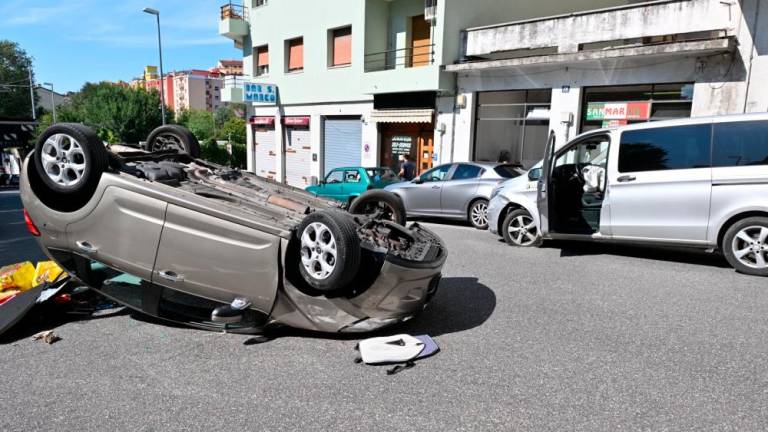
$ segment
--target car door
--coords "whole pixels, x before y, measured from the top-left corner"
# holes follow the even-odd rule
[[[463,164],[461,163],[456,165],[450,176],[443,184],[441,195],[441,210],[442,214],[447,216],[466,217],[469,203],[476,195],[479,185],[479,179],[485,170],[482,167],[471,164]]]
[[[407,186],[407,190],[404,194],[405,205],[409,214],[434,215],[439,215],[442,213],[441,198],[441,194],[443,186],[451,171],[454,165],[446,164],[432,169],[423,174]]]
[[[344,178],[344,171],[337,169],[329,173],[321,187],[322,195],[329,198],[345,201],[345,197],[343,188]]]
[[[554,131],[551,130],[542,163],[541,174],[539,178],[538,185],[537,204],[540,221],[539,226],[542,236],[546,236],[550,233],[549,218],[549,201],[548,197],[549,183],[551,177],[554,155],[555,157],[556,136]]]
[[[274,303],[279,282],[280,238],[274,235],[175,205],[169,204],[157,254],[152,280],[156,284],[186,293],[229,304],[234,298],[243,297],[252,302],[254,308],[268,315]]]
[[[367,190],[367,175],[356,168],[351,170],[345,170],[344,175],[343,192],[345,200],[349,200],[349,198],[358,196]]]
[[[623,239],[652,240],[685,243],[701,243],[706,242],[712,189],[711,146],[711,123],[705,122],[697,124],[624,130],[619,136],[618,151],[612,151],[609,159],[607,203],[610,207],[610,230],[614,238]]]
[[[107,187],[94,210],[81,220],[69,224],[66,229],[68,246],[77,254],[91,260],[136,277],[150,281],[166,210],[167,204],[162,201],[118,187]]]

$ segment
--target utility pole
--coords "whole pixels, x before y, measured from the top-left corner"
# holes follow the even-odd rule
[[[36,121],[36,111],[34,89],[34,85],[32,73],[32,67],[30,63],[28,70],[29,84],[31,101],[32,111],[32,117],[33,121]]]
[[[165,125],[166,123],[165,106],[164,87],[165,87],[163,71],[163,66],[162,45],[161,41],[160,18],[160,13],[158,10],[150,8],[144,8],[143,12],[156,16],[157,28],[158,39],[159,55],[160,77],[160,84],[161,106],[162,124]]]

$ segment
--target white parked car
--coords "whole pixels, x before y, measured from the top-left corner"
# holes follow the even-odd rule
[[[503,236],[508,243],[517,246],[536,246],[544,239],[566,239],[688,246],[712,251],[720,250],[735,269],[746,274],[768,276],[768,114],[761,113],[645,123],[586,132],[556,151],[554,136],[550,138],[541,168],[532,169],[524,180],[510,181],[493,191],[489,211],[490,230]]]

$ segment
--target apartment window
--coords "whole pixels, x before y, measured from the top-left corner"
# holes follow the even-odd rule
[[[255,7],[267,6],[268,0],[256,0],[255,3]]]
[[[302,71],[304,67],[303,64],[303,53],[304,49],[303,38],[295,38],[297,39],[288,40],[286,44],[287,46],[286,52],[287,56],[287,72],[295,72]]]
[[[268,46],[264,45],[256,48],[256,76],[268,75],[269,71],[269,55]]]
[[[330,56],[329,66],[333,67],[346,66],[351,64],[352,56],[352,28],[349,26],[330,31],[330,42],[329,46]]]

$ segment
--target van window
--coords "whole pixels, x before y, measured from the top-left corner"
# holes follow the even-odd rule
[[[686,169],[697,168],[707,168],[711,166],[710,148],[712,127],[711,124],[695,125],[664,127],[622,132],[619,153],[619,172],[625,173],[633,172]]]
[[[714,127],[713,166],[718,167],[761,165],[768,165],[768,121],[751,121],[747,122],[717,123]]]

